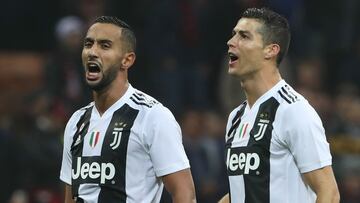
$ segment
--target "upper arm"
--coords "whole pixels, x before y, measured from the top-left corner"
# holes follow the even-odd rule
[[[178,124],[175,119],[172,115],[170,111],[162,107],[157,107],[158,109],[153,110],[152,115],[149,115],[148,121],[144,130],[145,142],[146,147],[150,156],[156,176],[159,177],[185,169],[190,167],[182,142],[181,130]]]
[[[229,193],[228,193],[223,197],[222,197],[220,201],[217,203],[229,203],[230,201],[229,197]]]
[[[72,198],[72,193],[71,188],[72,190],[71,185],[65,184],[65,203],[75,203],[75,202]]]
[[[195,190],[193,181],[190,169],[186,169],[179,171],[163,176],[162,177],[163,182],[166,189],[171,195],[173,200],[173,202],[182,202],[186,203],[195,202]]]
[[[305,181],[317,195],[318,201],[319,202],[338,202],[339,200],[339,194],[337,184],[334,176],[333,171],[331,166],[326,166],[326,167],[305,173],[303,175]]]
[[[298,101],[280,112],[280,118],[275,129],[281,132],[276,134],[278,134],[281,141],[289,150],[293,156],[301,173],[304,173],[327,166],[331,165],[331,160],[332,158],[330,153],[329,144],[326,139],[325,131],[318,115],[314,109],[305,101]]]

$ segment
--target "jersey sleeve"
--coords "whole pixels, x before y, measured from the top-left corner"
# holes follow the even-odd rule
[[[80,119],[79,118],[80,111],[76,111],[69,120],[65,128],[64,135],[63,152],[61,168],[60,173],[60,180],[70,185],[71,185],[71,178],[72,160],[72,156],[70,151],[72,142],[73,142],[73,136],[76,131],[76,119]]]
[[[330,165],[332,158],[330,153],[329,144],[326,139],[325,132],[320,118],[316,112],[307,101],[299,101],[289,106],[283,113],[279,124],[280,138],[289,149],[294,157],[298,167],[301,173],[305,173],[311,171]]]
[[[149,115],[143,132],[145,136],[146,147],[149,151],[150,157],[154,167],[155,173],[158,177],[162,176],[182,170],[190,167],[189,162],[184,149],[182,142],[182,136],[180,127],[171,112],[166,108],[161,105],[156,105],[158,106],[154,106]]]

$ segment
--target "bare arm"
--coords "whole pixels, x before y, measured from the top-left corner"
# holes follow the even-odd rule
[[[319,169],[306,173],[303,174],[305,180],[316,194],[317,198],[316,203],[339,203],[340,199],[340,197],[336,181],[331,166],[326,166],[326,167]]]
[[[217,203],[229,203],[230,202],[229,199],[229,194],[228,193]]]
[[[72,198],[72,196],[71,185],[65,184],[65,203],[75,203],[75,202]]]
[[[185,169],[174,173],[163,176],[162,179],[164,183],[166,189],[171,195],[173,202],[174,203],[194,203],[196,202],[195,191],[194,185],[190,169]]]

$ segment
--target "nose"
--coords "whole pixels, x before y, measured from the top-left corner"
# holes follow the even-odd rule
[[[95,45],[90,46],[92,47],[84,48],[84,52],[87,56],[89,59],[97,58],[98,56],[98,51]]]
[[[234,47],[234,41],[233,43],[234,36],[232,36],[227,42],[228,47]]]

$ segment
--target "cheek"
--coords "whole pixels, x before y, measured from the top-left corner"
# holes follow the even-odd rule
[[[87,51],[83,49],[82,52],[81,56],[84,63],[86,61],[87,55]]]
[[[82,64],[85,69],[86,65],[86,62],[87,60],[85,55],[83,54],[81,55],[82,63]]]

